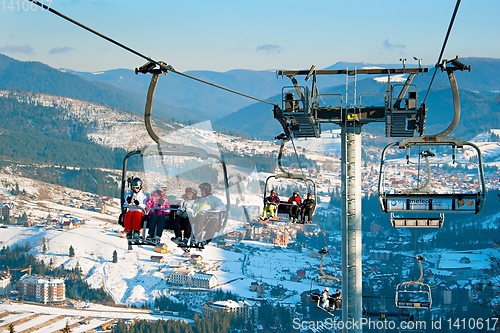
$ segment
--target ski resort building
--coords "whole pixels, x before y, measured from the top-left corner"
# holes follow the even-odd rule
[[[214,311],[220,311],[233,312],[238,316],[242,316],[245,320],[245,322],[256,322],[258,317],[258,306],[247,301],[239,301],[228,300],[224,301],[209,301],[202,306],[202,316],[207,318],[211,316]]]
[[[191,277],[191,285],[192,287],[196,287],[210,289],[218,285],[218,280],[216,276],[212,274],[196,273]]]
[[[26,274],[19,280],[19,296],[26,300],[32,301],[45,304],[49,303],[59,303],[65,301],[65,283],[63,279],[40,276],[30,276]]]
[[[3,296],[7,296],[8,298],[9,287],[11,279],[11,275],[6,271],[0,271],[0,297]]]
[[[186,287],[190,287],[210,289],[218,285],[218,280],[216,276],[212,274],[207,274],[195,272],[194,268],[176,268],[170,275],[170,282],[174,284],[181,285]]]
[[[188,286],[192,275],[194,275],[195,272],[193,268],[175,268],[169,277],[172,284],[182,285],[184,286]]]

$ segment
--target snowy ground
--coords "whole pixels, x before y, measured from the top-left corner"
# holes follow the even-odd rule
[[[57,318],[58,320],[51,324],[34,331],[36,333],[43,333],[60,331],[66,324],[73,325],[82,322],[72,329],[72,332],[86,332],[91,329],[94,329],[112,320],[121,319],[127,320],[136,319],[154,320],[159,319],[180,318],[174,317],[165,317],[153,315],[151,311],[138,309],[113,307],[105,306],[91,303],[88,308],[83,308],[77,304],[76,308],[48,306],[12,301],[4,301],[0,303],[0,316],[5,312],[10,313],[0,320],[0,333],[8,332],[8,328],[2,329],[2,326],[14,323],[18,320],[32,316],[33,318],[19,325],[15,324],[16,332],[20,332],[43,324],[52,319]],[[88,324],[84,323],[84,319],[90,320]]]
[[[53,267],[62,265],[70,270],[78,264],[90,285],[97,288],[103,286],[118,304],[141,304],[162,295],[170,297],[175,294],[179,300],[192,302],[192,310],[201,311],[201,307],[207,298],[207,291],[200,290],[194,295],[192,290],[170,284],[167,279],[172,270],[180,265],[191,266],[181,250],[168,240],[172,237],[170,232],[165,232],[162,241],[168,245],[168,253],[162,255],[165,259],[164,263],[154,263],[149,259],[153,255],[158,255],[151,246],[136,247],[128,252],[126,240],[117,236],[120,229],[119,225],[108,223],[109,215],[72,209],[71,214],[88,220],[85,224],[77,228],[67,230],[33,227],[10,226],[6,229],[0,229],[0,242],[7,246],[21,245],[28,242],[33,246],[32,253],[47,264],[51,262]],[[235,242],[232,250],[224,250],[211,245],[201,252],[192,252],[202,255],[206,273],[217,275],[219,285],[218,289],[230,291],[243,297],[251,298],[259,296],[249,290],[252,282],[267,283],[272,287],[281,284],[288,290],[282,301],[293,303],[300,301],[300,293],[310,288],[310,277],[300,282],[290,282],[290,274],[306,266],[319,265],[319,259],[309,257],[309,252],[299,253],[295,251],[273,249],[271,245],[257,242],[245,241],[241,243]],[[101,325],[114,318],[130,318],[158,319],[147,312],[93,305],[88,309],[59,308],[22,304],[6,301],[0,304],[0,311],[6,311],[10,313],[0,324],[6,324],[35,313],[41,315],[15,327],[19,331],[45,322],[60,314],[65,317],[38,332],[55,331],[62,328],[67,320],[70,325],[81,321],[86,317],[92,318],[90,324],[75,327],[73,332],[82,332]],[[112,253],[116,250],[118,254],[118,263],[112,263]],[[46,242],[47,251],[43,254],[41,242],[42,236]],[[75,248],[75,257],[69,258],[69,246]]]
[[[163,264],[151,262],[150,257],[157,254],[151,246],[136,247],[128,252],[126,240],[117,236],[119,227],[95,220],[91,220],[81,227],[69,230],[52,230],[45,228],[15,226],[0,230],[0,241],[7,246],[19,245],[28,242],[35,247],[33,251],[37,258],[47,263],[52,262],[53,267],[63,266],[68,269],[74,268],[78,263],[88,283],[95,288],[103,286],[118,304],[140,304],[161,295],[166,295],[170,286],[166,279],[177,265],[191,266],[183,255],[183,251],[175,246],[169,239],[172,235],[167,231],[161,240],[168,245],[169,252],[163,255],[165,260]],[[202,255],[207,273],[216,275],[221,289],[234,292],[244,297],[253,297],[257,295],[249,291],[250,283],[256,281],[265,282],[272,286],[279,284],[291,290],[289,302],[298,302],[298,294],[309,288],[311,280],[307,278],[301,282],[289,282],[290,274],[307,266],[306,262],[319,266],[319,259],[309,257],[309,252],[299,253],[295,251],[273,249],[271,244],[244,241],[233,245],[236,250],[224,250],[211,245],[201,252],[192,252]],[[47,249],[46,253],[41,253],[41,237],[46,239]],[[118,263],[112,263],[112,254],[116,249],[118,256]],[[69,246],[75,248],[75,257],[69,258]],[[227,282],[238,278],[238,282]]]

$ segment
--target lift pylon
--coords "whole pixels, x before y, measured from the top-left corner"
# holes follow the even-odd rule
[[[373,122],[387,122],[387,113],[398,111],[400,126],[412,135],[419,129],[417,121],[425,109],[417,107],[416,100],[408,103],[411,80],[416,74],[428,72],[428,68],[412,68],[335,70],[312,70],[278,71],[276,75],[287,76],[292,80],[293,86],[283,90],[282,101],[282,108],[274,107],[274,116],[281,124],[286,135],[297,137],[320,137],[320,123],[333,123],[341,126],[342,140],[342,206],[341,221],[342,243],[342,291],[343,295],[342,318],[344,322],[352,321],[361,323],[362,315],[362,262],[361,225],[361,130],[363,125]],[[374,93],[358,94],[356,86],[349,86],[361,74],[387,75],[388,87],[385,93]],[[346,93],[345,100],[339,94],[320,94],[317,88],[315,79],[317,75],[339,75],[346,75]],[[400,90],[391,86],[390,79],[391,74],[409,74],[409,78],[404,85],[399,85]],[[299,75],[313,77],[313,88],[301,87],[295,77]],[[348,332],[362,333],[354,328]]]

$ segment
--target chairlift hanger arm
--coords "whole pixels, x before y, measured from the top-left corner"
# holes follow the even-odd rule
[[[441,70],[447,72],[452,91],[454,111],[454,116],[452,121],[448,128],[442,132],[434,135],[429,135],[432,137],[446,136],[452,133],[458,124],[460,117],[461,110],[459,94],[457,82],[454,73],[457,70],[463,71],[466,70],[470,71],[470,66],[467,66],[459,61],[459,55],[455,59],[449,60],[443,60],[440,66]]]
[[[315,277],[311,280],[311,285],[310,290],[312,291],[314,280],[329,280],[341,283],[341,279],[338,278],[333,276],[328,275],[323,272],[323,264],[326,254],[329,254],[329,250],[325,249],[323,249],[318,253],[322,254],[322,258],[320,264],[320,268],[321,276]]]

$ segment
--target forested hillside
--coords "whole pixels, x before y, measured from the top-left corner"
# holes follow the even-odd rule
[[[21,62],[0,54],[0,89],[4,89],[43,93],[58,96],[62,96],[101,104],[135,112],[143,113],[146,98],[144,93],[140,91],[126,91],[102,82],[93,82],[71,73],[58,70],[38,62]],[[175,121],[199,120],[213,119],[209,115],[201,111],[180,105],[164,99],[164,101],[155,101],[155,114],[165,119]],[[132,70],[129,75],[133,75]]]

